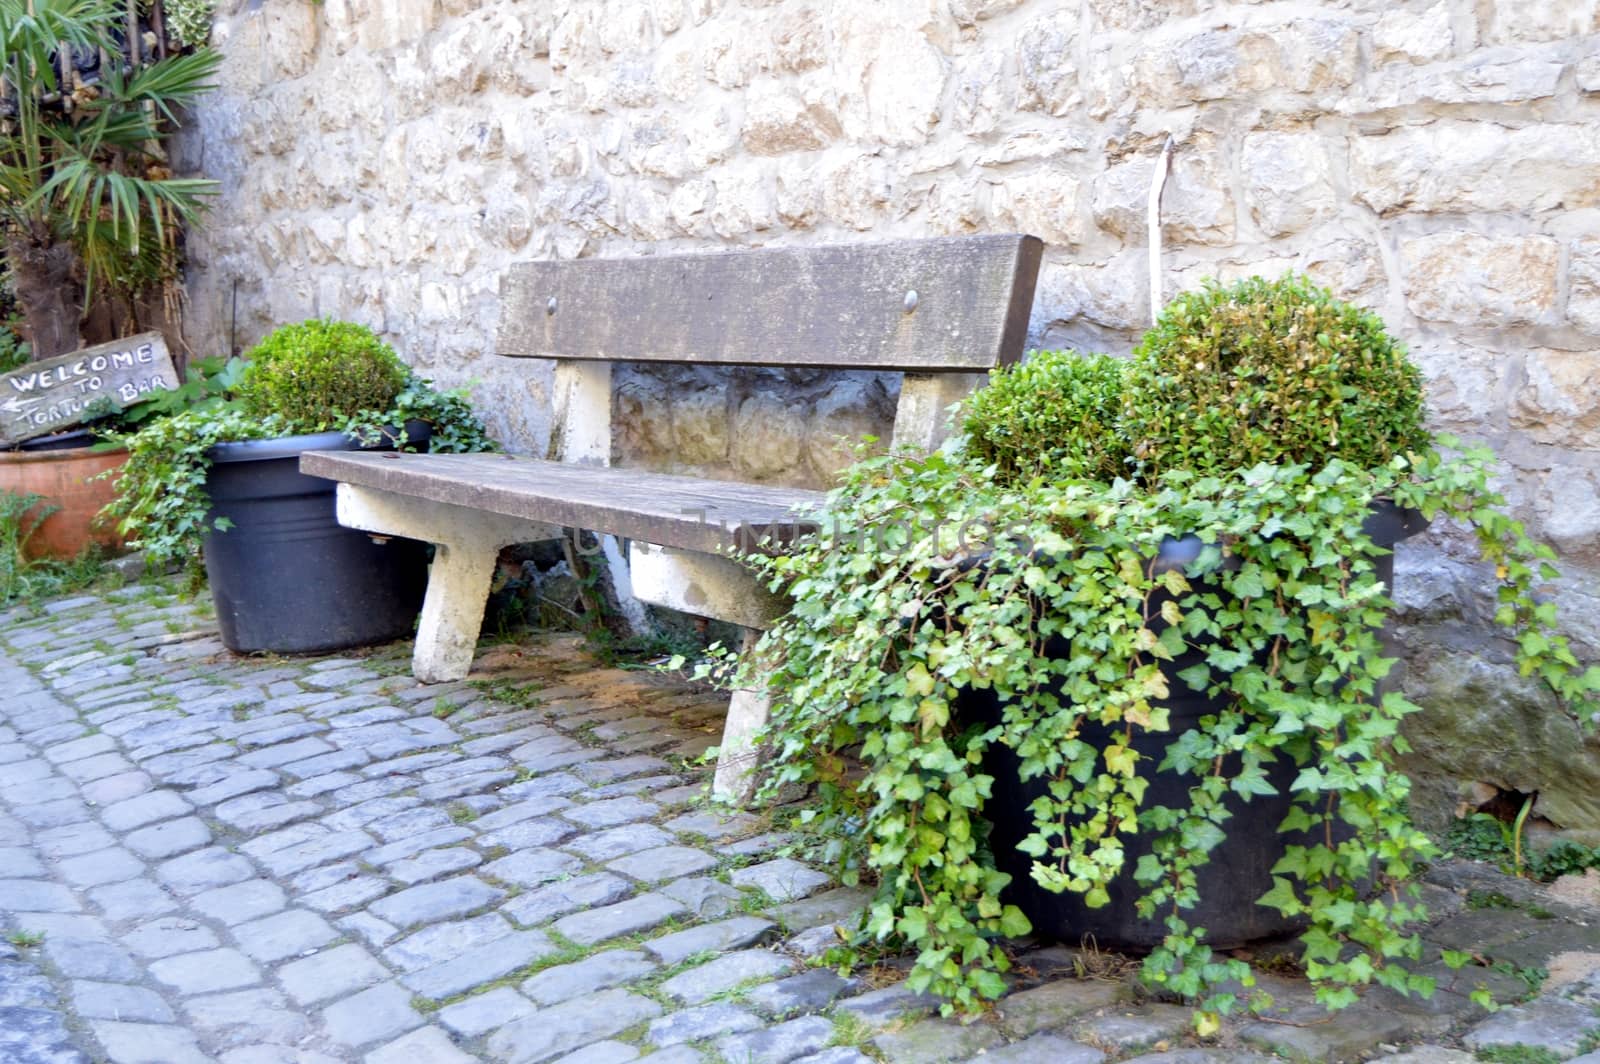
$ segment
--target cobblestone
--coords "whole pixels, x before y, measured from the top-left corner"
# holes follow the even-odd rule
[[[861,1049],[830,1045],[837,1017],[889,1062],[968,1059],[1086,1064],[1166,1043],[1147,1064],[1261,1061],[1239,1039],[1306,1060],[1379,1052],[1381,1040],[1408,1047],[1397,1061],[1444,1064],[1466,1045],[1547,1045],[1565,1055],[1586,1044],[1600,987],[1594,978],[1487,1017],[1454,993],[1428,1004],[1359,1005],[1333,1020],[1303,1026],[1229,1021],[1224,1050],[1188,1045],[1189,1013],[1172,1005],[1132,1004],[1121,981],[1072,978],[1074,951],[1036,950],[1020,958],[1020,985],[978,1026],[922,1018],[939,1004],[898,984],[866,992],[861,981],[795,961],[824,951],[859,916],[868,896],[772,850],[786,840],[757,817],[690,807],[704,781],[673,774],[657,753],[713,733],[721,710],[713,696],[661,693],[662,678],[601,668],[559,639],[518,665],[541,685],[539,707],[510,707],[460,684],[429,688],[401,677],[403,647],[336,659],[269,662],[228,658],[193,605],[125,605],[149,639],[131,669],[105,666],[79,633],[105,600],[93,597],[51,615],[0,624],[0,753],[0,922],[45,934],[37,949],[0,945],[0,1060],[255,1064],[446,1063],[473,1060],[681,1063],[706,1059],[861,1064]],[[1483,949],[1491,961],[1537,968],[1554,952],[1600,948],[1600,932],[1560,915],[1533,927],[1517,912],[1455,912],[1436,925],[1437,941]],[[1297,1021],[1307,998],[1297,983],[1263,975]],[[1477,977],[1520,994],[1522,981],[1485,967]],[[181,618],[184,635],[168,634],[164,617]],[[723,875],[724,858],[753,860]]]

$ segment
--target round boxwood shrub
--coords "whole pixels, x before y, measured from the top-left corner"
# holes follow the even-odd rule
[[[1128,449],[1118,432],[1128,363],[1107,355],[1059,351],[1039,351],[1024,362],[994,371],[987,386],[972,394],[965,408],[963,427],[967,454],[996,469],[997,477],[1008,480],[1043,472],[1056,479],[1110,480],[1128,473]]]
[[[245,412],[255,417],[280,416],[294,432],[317,432],[333,428],[362,411],[387,411],[406,386],[411,373],[395,352],[369,329],[353,323],[324,320],[311,320],[277,329],[246,354],[247,363],[236,393]]]
[[[1265,463],[1305,463],[1318,468],[1337,458],[1366,469],[1427,447],[1420,374],[1374,314],[1340,301],[1303,277],[1291,275],[1272,281],[1255,278],[1226,286],[1215,283],[1173,299],[1136,349],[1126,383],[1122,429],[1147,478],[1174,469],[1223,474]]]

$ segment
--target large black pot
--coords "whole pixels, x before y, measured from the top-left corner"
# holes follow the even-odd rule
[[[340,432],[218,444],[208,452],[212,463],[206,485],[211,502],[210,519],[226,517],[233,527],[205,534],[204,559],[224,645],[237,652],[310,653],[381,643],[411,635],[425,592],[427,565],[426,544],[397,537],[379,541],[367,534],[340,526],[335,519],[335,482],[299,473],[299,455],[308,450],[361,450],[362,445]]]
[[[1019,759],[1010,749],[994,744],[986,751],[983,770],[994,777],[992,796],[985,804],[985,815],[993,824],[990,841],[997,867],[1013,876],[1003,898],[1027,914],[1038,936],[1076,945],[1089,936],[1100,946],[1147,952],[1166,936],[1160,913],[1150,920],[1139,916],[1135,905],[1145,888],[1133,880],[1132,870],[1152,846],[1147,836],[1123,836],[1126,859],[1124,876],[1109,885],[1110,904],[1091,910],[1076,893],[1051,893],[1029,875],[1033,859],[1016,847],[1033,830],[1029,804],[1048,793],[1046,780],[1019,780]],[[1265,766],[1277,794],[1246,800],[1230,792],[1225,802],[1233,816],[1222,825],[1225,837],[1196,872],[1199,901],[1184,917],[1191,927],[1205,928],[1203,940],[1215,948],[1228,948],[1301,930],[1306,922],[1255,902],[1272,888],[1271,870],[1289,845],[1312,843],[1303,833],[1279,833],[1278,827],[1291,808],[1290,786],[1300,770],[1287,755]],[[1177,673],[1203,660],[1204,651],[1192,649],[1174,661],[1161,663],[1172,697],[1163,703],[1169,710],[1169,732],[1157,733],[1136,730],[1130,745],[1141,754],[1141,765],[1157,766],[1174,739],[1226,703],[1190,690]],[[1378,502],[1366,524],[1366,531],[1377,544],[1390,547],[1427,526],[1420,514]],[[1193,777],[1170,771],[1151,771],[1144,804],[1186,808]],[[956,712],[961,719],[986,724],[998,722],[1002,708],[992,690],[967,690],[957,699]],[[1157,569],[1183,567],[1199,556],[1203,545],[1194,537],[1164,542]],[[1088,721],[1080,728],[1079,739],[1092,745],[1111,745],[1113,729]],[[1372,560],[1380,580],[1392,587],[1393,553]]]

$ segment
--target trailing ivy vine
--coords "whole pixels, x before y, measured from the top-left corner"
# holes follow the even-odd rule
[[[1025,779],[1044,783],[1023,846],[1038,884],[1103,906],[1113,883],[1137,884],[1140,914],[1163,922],[1167,935],[1143,963],[1146,982],[1195,1003],[1199,1031],[1215,1031],[1220,1014],[1261,1002],[1246,964],[1211,951],[1189,915],[1199,900],[1196,873],[1231,826],[1231,805],[1276,792],[1268,767],[1290,762],[1292,810],[1280,830],[1302,832],[1273,869],[1272,889],[1251,902],[1306,921],[1300,960],[1323,1005],[1343,1008],[1370,985],[1427,995],[1433,982],[1410,969],[1422,946],[1413,928],[1425,915],[1412,877],[1435,848],[1406,816],[1409,782],[1393,763],[1407,749],[1399,724],[1419,708],[1383,684],[1394,665],[1380,637],[1394,604],[1375,564],[1388,550],[1368,535],[1367,518],[1379,500],[1472,528],[1524,675],[1537,675],[1586,724],[1599,708],[1600,668],[1583,668],[1535,589],[1556,577],[1550,550],[1534,543],[1490,486],[1492,455],[1421,434],[1415,376],[1391,371],[1404,354],[1386,343],[1376,321],[1295,280],[1257,289],[1211,290],[1184,306],[1207,344],[1178,343],[1186,366],[1202,365],[1209,344],[1213,373],[1254,366],[1228,392],[1232,415],[1196,429],[1162,412],[1143,418],[1126,388],[1119,422],[1104,362],[1044,356],[1062,375],[1089,374],[1094,384],[1070,419],[1131,441],[1059,438],[1051,412],[1006,398],[1023,374],[1002,374],[966,428],[974,442],[925,457],[888,456],[856,464],[816,516],[819,533],[755,564],[794,604],[743,663],[724,655],[722,673],[740,686],[765,685],[772,699],[766,798],[795,783],[815,788],[797,823],[847,883],[875,881],[878,889],[845,963],[886,942],[916,951],[909,986],[945,997],[947,1011],[975,1009],[1004,991],[1005,939],[1029,931],[988,851],[991,748],[1010,748]],[[1293,373],[1259,371],[1270,364],[1313,371],[1328,403],[1363,376],[1395,393],[1381,438],[1297,400]],[[1053,456],[1028,474],[1026,434],[993,432],[993,419],[1019,406],[1052,435],[1031,452]],[[1212,696],[1220,706],[1189,731],[1169,731],[1168,702],[1186,690]],[[1128,373],[1154,401],[1166,394],[1160,337],[1154,335]],[[1146,802],[1150,775],[1160,769],[1188,779],[1186,806]],[[977,719],[961,707],[966,690],[993,691],[1002,707],[998,720]],[[1260,456],[1245,469],[1183,458],[1215,454],[1217,432],[1241,455]],[[1188,565],[1162,564],[1161,545],[1189,537],[1202,546]],[[1160,761],[1140,755],[1133,740],[1151,732],[1167,736]],[[1272,314],[1231,313],[1234,301],[1280,300]],[[1181,449],[1138,452],[1157,433],[1181,438]],[[1154,844],[1132,863],[1127,844],[1137,834]],[[1110,742],[1084,742],[1087,725],[1111,729]],[[1300,460],[1271,446],[1274,435],[1316,461]],[[1102,471],[1120,453],[1127,476]]]

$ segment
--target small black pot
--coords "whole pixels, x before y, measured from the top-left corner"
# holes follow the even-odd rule
[[[1151,919],[1139,917],[1135,902],[1146,890],[1132,878],[1132,870],[1152,846],[1147,836],[1124,836],[1125,874],[1109,885],[1110,904],[1091,910],[1076,893],[1054,893],[1038,885],[1029,874],[1033,859],[1016,847],[1033,829],[1029,804],[1049,792],[1045,779],[1019,780],[1020,761],[1011,749],[995,744],[986,751],[982,770],[994,777],[992,796],[985,802],[984,815],[993,824],[990,840],[996,866],[1013,877],[1002,897],[1028,915],[1037,935],[1074,945],[1089,936],[1099,945],[1142,953],[1156,947],[1166,935],[1160,911]],[[1267,778],[1279,793],[1246,800],[1230,792],[1224,803],[1233,815],[1222,826],[1224,840],[1196,872],[1199,901],[1184,917],[1191,927],[1204,928],[1203,940],[1214,948],[1229,948],[1302,930],[1307,920],[1288,917],[1255,902],[1272,888],[1271,870],[1289,845],[1314,842],[1301,832],[1279,833],[1278,828],[1292,806],[1290,788],[1300,769],[1285,755],[1266,765]],[[1161,668],[1173,696],[1163,703],[1169,710],[1169,732],[1136,731],[1130,743],[1146,766],[1159,765],[1168,746],[1203,717],[1224,709],[1227,702],[1190,690],[1177,673],[1205,659],[1203,650],[1192,649]],[[1420,514],[1379,501],[1365,525],[1367,533],[1377,544],[1389,547],[1427,527]],[[1172,771],[1151,771],[1144,804],[1184,808],[1195,778]],[[962,691],[954,710],[959,719],[987,725],[998,722],[1003,707],[991,689]],[[1197,558],[1204,544],[1193,536],[1162,543],[1157,569],[1184,567]],[[1113,740],[1113,728],[1085,721],[1078,735],[1083,742],[1103,747]],[[1379,579],[1392,588],[1393,553],[1372,559]]]
[[[211,502],[208,526],[218,517],[228,518],[233,528],[205,533],[204,559],[224,645],[235,652],[313,653],[381,643],[411,635],[425,590],[428,560],[426,544],[401,538],[382,539],[338,525],[335,515],[335,482],[299,473],[299,455],[306,450],[368,450],[344,433],[328,433],[219,444],[208,451],[212,463],[206,485]],[[421,445],[428,436],[427,424],[407,425],[410,441]]]

